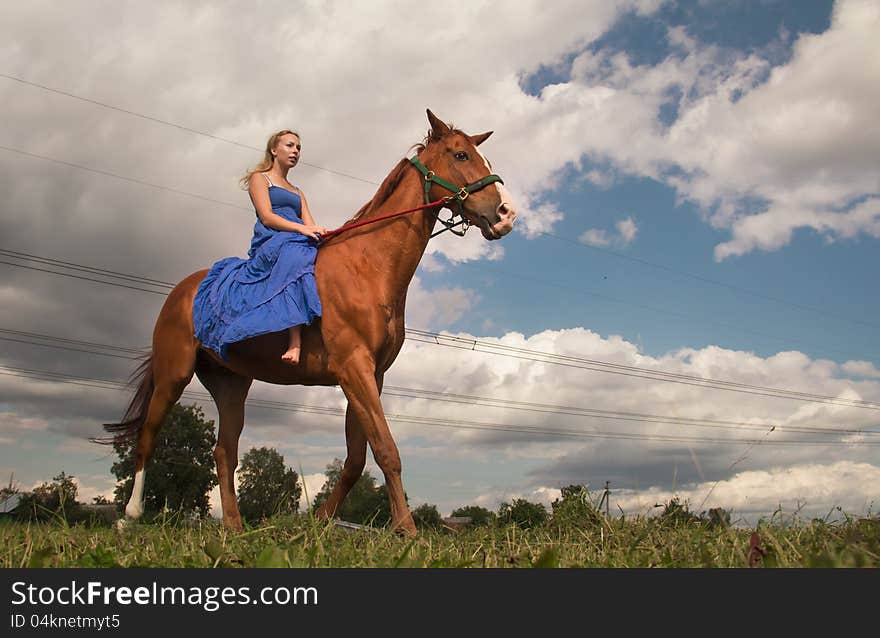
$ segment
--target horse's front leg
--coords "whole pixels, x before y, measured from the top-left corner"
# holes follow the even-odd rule
[[[362,475],[366,460],[367,439],[354,411],[350,403],[346,411],[345,426],[347,449],[347,455],[339,478],[330,495],[315,513],[318,518],[329,520],[335,516],[351,489]]]
[[[374,458],[384,474],[392,515],[392,529],[404,535],[415,536],[417,532],[405,498],[401,475],[402,468],[399,453],[388,426],[381,403],[374,362],[370,356],[354,354],[340,366],[339,383],[349,402],[348,412],[359,425],[373,453]]]

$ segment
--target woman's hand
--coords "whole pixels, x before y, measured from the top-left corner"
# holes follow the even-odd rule
[[[320,240],[320,236],[328,232],[325,228],[316,225],[310,224],[302,224],[298,232],[316,240]]]

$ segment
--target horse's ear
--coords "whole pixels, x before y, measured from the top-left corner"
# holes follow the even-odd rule
[[[441,120],[434,115],[430,109],[427,109],[427,115],[431,126],[432,138],[438,139],[449,133],[450,133],[450,128]]]
[[[476,146],[478,146],[492,135],[493,131],[489,131],[484,133],[472,136],[471,139],[472,143]]]

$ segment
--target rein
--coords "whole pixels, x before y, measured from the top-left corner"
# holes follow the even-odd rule
[[[331,237],[352,229],[419,211],[427,208],[448,206],[452,201],[457,204],[458,211],[450,209],[451,215],[449,221],[439,218],[439,210],[433,214],[446,227],[430,235],[431,238],[448,230],[459,236],[464,236],[471,223],[463,216],[463,202],[471,194],[480,190],[493,183],[498,182],[503,184],[503,180],[497,175],[491,174],[467,185],[462,187],[457,186],[439,177],[425,166],[417,157],[409,158],[410,163],[424,176],[424,184],[425,204],[413,208],[384,215],[366,220],[358,221],[327,232],[320,236],[320,242],[324,242]],[[429,194],[431,187],[435,183],[453,194],[431,202]],[[463,226],[462,231],[454,230],[459,225]],[[462,218],[457,222],[453,221],[457,215]]]

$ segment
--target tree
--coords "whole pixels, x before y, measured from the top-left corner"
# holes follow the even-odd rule
[[[474,505],[459,508],[451,512],[451,517],[471,517],[471,526],[484,526],[491,525],[495,520],[495,514],[488,509]]]
[[[18,509],[19,517],[29,520],[47,520],[60,517],[70,522],[76,520],[81,515],[81,505],[76,500],[78,489],[73,476],[68,475],[63,471],[58,475],[54,476],[51,483],[45,482],[37,487],[32,492],[24,494]]]
[[[661,524],[676,527],[701,522],[699,517],[690,511],[688,502],[681,503],[677,495],[663,505],[663,510],[657,517]]]
[[[499,521],[503,524],[514,524],[523,529],[534,527],[544,523],[547,518],[547,511],[544,505],[539,503],[532,503],[524,499],[516,499],[511,503],[504,502],[500,505],[498,515]]]
[[[700,514],[700,519],[704,521],[709,528],[728,528],[731,524],[731,511],[720,508],[711,508],[708,513],[704,512]]]
[[[290,513],[297,512],[302,489],[298,481],[298,474],[290,468],[285,467],[283,456],[273,448],[262,447],[249,450],[244,456],[238,470],[239,488],[239,509],[242,516],[251,521],[255,521],[277,513]]]
[[[564,529],[572,526],[581,527],[599,524],[603,517],[592,500],[586,487],[582,485],[571,485],[561,488],[561,496],[551,503],[553,527]]]
[[[147,478],[145,484],[145,509],[156,513],[166,506],[171,510],[198,511],[201,516],[206,516],[209,508],[209,492],[217,482],[214,467],[213,449],[216,443],[213,421],[205,421],[202,409],[196,405],[186,406],[175,404],[171,409],[157,437],[155,450],[147,466]],[[119,460],[111,468],[118,481],[115,493],[115,502],[124,505],[132,492],[136,438],[113,442]]]
[[[385,484],[378,486],[376,479],[367,471],[365,471],[354,485],[342,505],[335,514],[337,518],[351,522],[381,526],[388,524],[391,520],[390,504],[387,495],[387,490]],[[315,497],[313,503],[313,510],[315,510],[328,499],[332,490],[338,482],[341,475],[343,464],[341,459],[336,458],[326,466],[325,474],[327,479],[323,487]]]
[[[439,528],[443,526],[443,520],[435,504],[434,505],[425,503],[417,507],[411,512],[416,526],[420,528]]]

